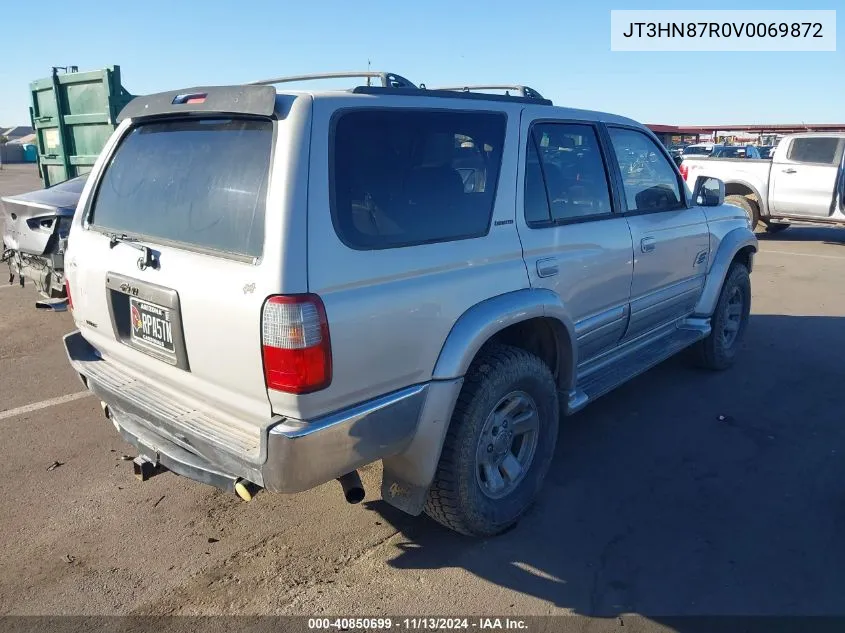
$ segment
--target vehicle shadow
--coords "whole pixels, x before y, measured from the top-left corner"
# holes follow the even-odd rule
[[[842,615],[845,608],[845,428],[842,423],[845,334],[845,318],[802,316],[754,315],[738,363],[728,372],[710,372],[689,368],[684,358],[671,359],[563,421],[556,455],[539,501],[515,528],[493,539],[474,539],[455,534],[426,517],[410,517],[379,500],[368,504],[401,533],[400,554],[388,563],[401,570],[460,568],[495,585],[582,615],[606,618],[636,613],[656,622],[677,616],[730,615]],[[678,631],[699,630],[692,619],[671,622]]]
[[[804,226],[790,226],[788,229],[775,233],[762,232],[757,234],[758,239],[762,241],[805,242],[820,242],[832,245],[845,245],[845,228],[837,227]]]

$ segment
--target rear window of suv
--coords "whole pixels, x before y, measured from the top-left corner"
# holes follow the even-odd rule
[[[189,245],[202,249],[253,257],[260,256],[263,248],[265,208],[273,131],[271,121],[239,119],[191,119],[145,123],[134,128],[124,137],[106,169],[98,188],[90,220],[98,228],[114,232]]]
[[[463,239],[482,236],[489,230],[505,138],[506,116],[500,113],[368,109],[344,112],[337,120],[334,128],[332,174],[332,219],[338,235],[347,246],[361,250],[392,248],[419,244]]]

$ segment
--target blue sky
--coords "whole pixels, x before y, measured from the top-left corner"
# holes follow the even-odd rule
[[[697,5],[650,2],[563,1],[430,0],[426,2],[256,1],[222,1],[188,2],[148,0],[141,4],[39,0],[37,12],[26,2],[19,0],[3,7],[3,55],[0,59],[0,125],[28,124],[28,82],[48,75],[53,65],[78,65],[82,71],[120,64],[125,88],[136,95],[200,84],[233,83],[288,74],[363,69],[371,59],[373,69],[387,69],[428,85],[492,82],[529,84],[560,105],[610,111],[645,122],[671,124],[845,122],[845,43],[839,34],[836,53],[638,53],[609,51],[610,9],[630,9],[839,9],[837,33],[844,33],[842,3],[823,0],[810,6],[777,0],[736,2],[708,1]]]

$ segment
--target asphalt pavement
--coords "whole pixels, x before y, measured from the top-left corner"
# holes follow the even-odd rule
[[[61,347],[61,336],[73,329],[71,314],[36,311],[34,289],[0,284],[0,479],[5,483],[0,502],[0,614],[284,614],[391,615],[578,614],[606,618],[640,613],[654,622],[676,615],[841,615],[845,609],[845,361],[845,230],[793,227],[774,237],[763,236],[752,277],[753,313],[738,363],[727,372],[713,373],[689,368],[682,358],[671,359],[563,421],[557,453],[540,500],[520,525],[498,538],[475,540],[452,533],[425,517],[408,517],[379,500],[379,465],[362,471],[368,499],[359,507],[345,504],[337,482],[294,496],[259,494],[251,504],[167,472],[141,484],[131,474],[131,452],[71,371]],[[38,176],[6,165],[0,173],[0,195],[39,187]]]

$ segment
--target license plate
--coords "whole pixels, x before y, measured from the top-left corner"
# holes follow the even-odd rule
[[[171,311],[167,308],[135,298],[130,298],[131,339],[136,342],[140,342],[173,353],[174,349],[171,318]]]

